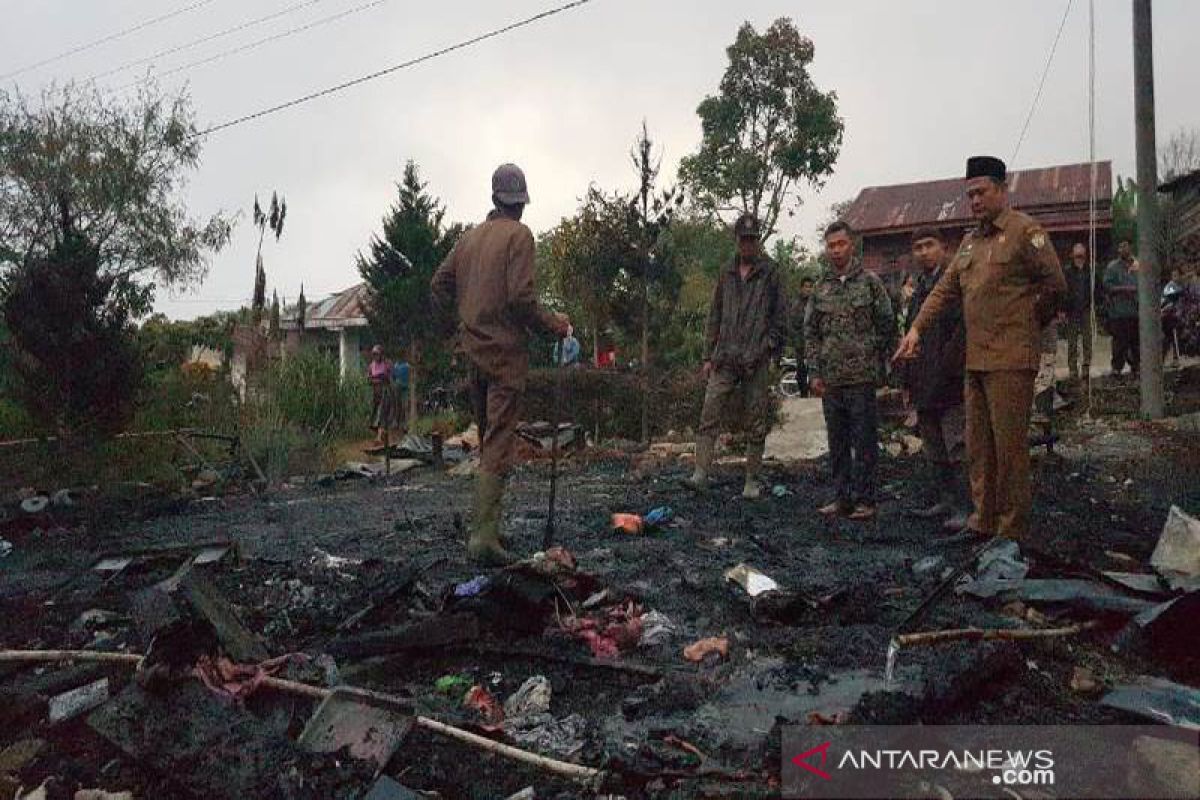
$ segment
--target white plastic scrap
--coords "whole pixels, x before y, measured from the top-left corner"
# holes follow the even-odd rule
[[[726,571],[724,575],[726,580],[740,585],[752,597],[756,597],[765,592],[780,589],[779,584],[767,575],[743,563],[736,566]]]
[[[1186,579],[1200,576],[1200,521],[1176,506],[1172,506],[1162,533],[1150,560],[1150,564],[1165,577],[1170,585],[1182,588],[1191,582]]]

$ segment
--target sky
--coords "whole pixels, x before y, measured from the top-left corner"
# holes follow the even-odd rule
[[[664,178],[673,179],[680,158],[697,149],[701,134],[695,107],[717,87],[727,62],[725,50],[746,20],[761,30],[787,15],[816,46],[811,72],[819,88],[836,90],[846,135],[834,174],[823,188],[803,187],[803,204],[782,228],[812,245],[832,203],[854,198],[863,187],[957,176],[972,153],[998,154],[1016,169],[1086,161],[1088,1],[1074,0],[1035,114],[1015,161],[1013,155],[1068,0],[905,0],[595,0],[577,9],[326,97],[206,136],[201,163],[184,192],[196,218],[221,210],[239,216],[231,244],[213,258],[203,284],[178,295],[160,291],[155,309],[180,320],[249,303],[257,235],[249,220],[253,197],[282,193],[290,208],[283,237],[263,248],[269,288],[293,302],[302,284],[310,302],[359,282],[354,255],[365,248],[393,200],[405,160],[414,159],[452,221],[479,221],[490,207],[490,172],[501,162],[516,161],[527,173],[532,201],[524,219],[537,234],[573,213],[589,185],[626,190],[636,182],[628,151],[644,119],[662,152]],[[417,57],[562,4],[562,0],[445,0],[437,4],[397,0],[6,0],[0,42],[1,75],[196,3],[200,7],[1,81],[32,95],[52,81],[85,80],[137,60],[149,62],[96,79],[118,93],[151,69],[168,91],[187,86],[201,129]],[[1116,174],[1133,175],[1135,167],[1130,0],[1096,0],[1096,158],[1113,161]],[[1190,0],[1154,2],[1157,128],[1160,144],[1180,128],[1200,128],[1194,31],[1200,30],[1200,3]],[[154,60],[150,56],[278,11],[270,21]],[[240,47],[246,49],[170,74],[166,71]],[[250,48],[252,42],[310,24],[310,29]]]

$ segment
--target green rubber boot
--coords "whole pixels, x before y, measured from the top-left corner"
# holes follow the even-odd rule
[[[502,546],[500,534],[500,527],[502,508],[502,500],[505,488],[505,478],[480,471],[477,477],[473,525],[467,548],[469,557],[475,562],[487,566],[502,566],[513,563],[516,559]]]
[[[684,487],[702,493],[709,489],[708,478],[715,447],[715,439],[711,435],[701,434],[697,437],[696,446],[696,456],[694,472],[691,477],[683,481]]]
[[[745,479],[742,497],[749,500],[759,500],[762,495],[762,485],[760,479],[760,475],[764,449],[763,444],[749,444],[746,450],[746,468]]]

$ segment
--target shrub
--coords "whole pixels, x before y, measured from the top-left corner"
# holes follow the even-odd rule
[[[355,374],[342,379],[336,361],[315,350],[305,350],[273,363],[249,385],[242,415],[242,441],[244,446],[258,461],[272,481],[292,472],[312,468],[339,438],[367,431],[371,401],[370,389],[364,376]]]

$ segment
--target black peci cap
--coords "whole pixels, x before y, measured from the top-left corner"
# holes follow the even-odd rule
[[[981,177],[987,177],[1003,183],[1006,179],[1006,164],[998,158],[991,156],[975,156],[967,159],[966,180]]]

